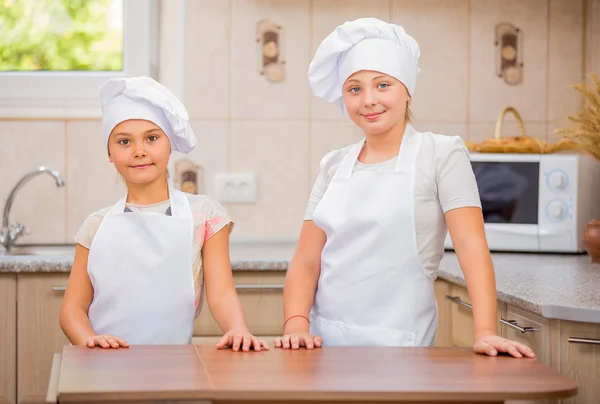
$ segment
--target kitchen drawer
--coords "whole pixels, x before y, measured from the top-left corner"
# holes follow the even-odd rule
[[[285,271],[235,271],[234,276],[235,286],[244,311],[249,329],[255,335],[280,335],[283,327],[283,284],[285,277]],[[202,312],[195,322],[194,336],[221,336],[223,332],[214,320],[211,313],[205,297],[204,298]]]
[[[453,285],[450,296],[446,297],[453,302],[451,313],[452,325],[452,345],[456,347],[463,347],[472,348],[474,344],[474,326],[471,302],[466,288],[461,286]],[[497,318],[499,322],[506,305],[501,302],[497,302]],[[500,325],[497,326],[497,334],[502,335],[502,331]]]

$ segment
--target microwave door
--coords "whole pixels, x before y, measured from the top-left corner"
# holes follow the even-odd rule
[[[479,191],[485,223],[516,224],[538,225],[539,185],[539,162],[472,162],[473,169]]]

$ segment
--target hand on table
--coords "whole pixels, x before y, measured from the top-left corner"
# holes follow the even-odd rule
[[[289,333],[275,339],[274,344],[276,348],[291,349],[295,350],[301,347],[306,347],[306,349],[320,348],[322,345],[322,338],[318,336],[305,332],[295,332],[293,333]]]
[[[527,357],[535,360],[536,356],[530,348],[523,344],[494,335],[487,335],[478,338],[474,344],[473,349],[476,353],[491,356],[497,356],[499,352],[507,353],[514,357],[519,358]]]
[[[266,341],[259,339],[251,334],[248,330],[244,329],[240,330],[232,329],[226,333],[216,345],[217,349],[222,349],[230,347],[235,351],[239,351],[248,352],[252,349],[257,352],[264,350],[269,350],[269,347]]]
[[[121,347],[125,348],[129,348],[129,344],[122,339],[111,335],[101,334],[103,335],[96,335],[86,341],[86,346],[90,348],[94,348],[96,346],[107,349],[110,348],[117,349]]]

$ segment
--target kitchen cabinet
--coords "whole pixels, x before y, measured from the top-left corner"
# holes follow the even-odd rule
[[[509,304],[506,310],[506,315],[501,321],[502,334],[505,338],[519,342],[528,346],[534,351],[538,360],[547,365],[560,372],[560,321],[547,319]],[[511,401],[506,404],[557,404],[560,400],[536,400],[534,401]]]
[[[468,292],[466,288],[458,285],[452,285],[451,292],[447,297],[452,303],[451,314],[451,334],[452,346],[461,347],[472,348],[474,344],[474,326],[471,302]],[[500,325],[500,320],[503,316],[506,310],[506,304],[499,302],[497,304],[497,319],[499,323],[497,330],[498,334],[502,336],[502,331]]]
[[[507,305],[506,315],[502,322],[503,334],[505,338],[522,343],[530,347],[535,353],[538,360],[560,372],[560,321],[556,320],[547,319],[530,312],[521,309],[512,305]]]
[[[18,275],[17,284],[18,305],[17,310],[17,380],[18,402],[22,403],[45,402],[54,354],[62,352],[63,346],[70,344],[59,326],[59,313],[69,273],[24,273]]]
[[[238,271],[233,273],[237,292],[244,311],[249,329],[255,335],[281,336],[283,325],[283,284],[285,276],[285,271]],[[213,318],[206,300],[205,295],[201,313],[195,321],[194,336],[222,336],[223,332]]]
[[[600,403],[600,324],[596,323],[585,323],[565,321],[561,321],[560,328],[561,363],[561,373],[575,381],[579,386],[578,396],[571,398],[560,401],[566,404],[579,404]]]
[[[452,302],[445,297],[451,295],[452,286],[450,283],[440,279],[437,279],[434,284],[435,295],[438,308],[438,327],[435,344],[436,347],[452,347]]]
[[[16,288],[16,275],[12,274],[0,274],[0,404],[12,404],[16,403],[16,371],[17,367],[16,362],[16,329],[17,325],[16,312],[17,299]]]

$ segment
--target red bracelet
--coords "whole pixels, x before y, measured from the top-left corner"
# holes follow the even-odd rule
[[[285,328],[286,323],[291,319],[297,317],[301,317],[307,320],[307,321],[310,325],[310,320],[306,316],[300,315],[293,315],[289,317],[284,321],[283,328]]]

